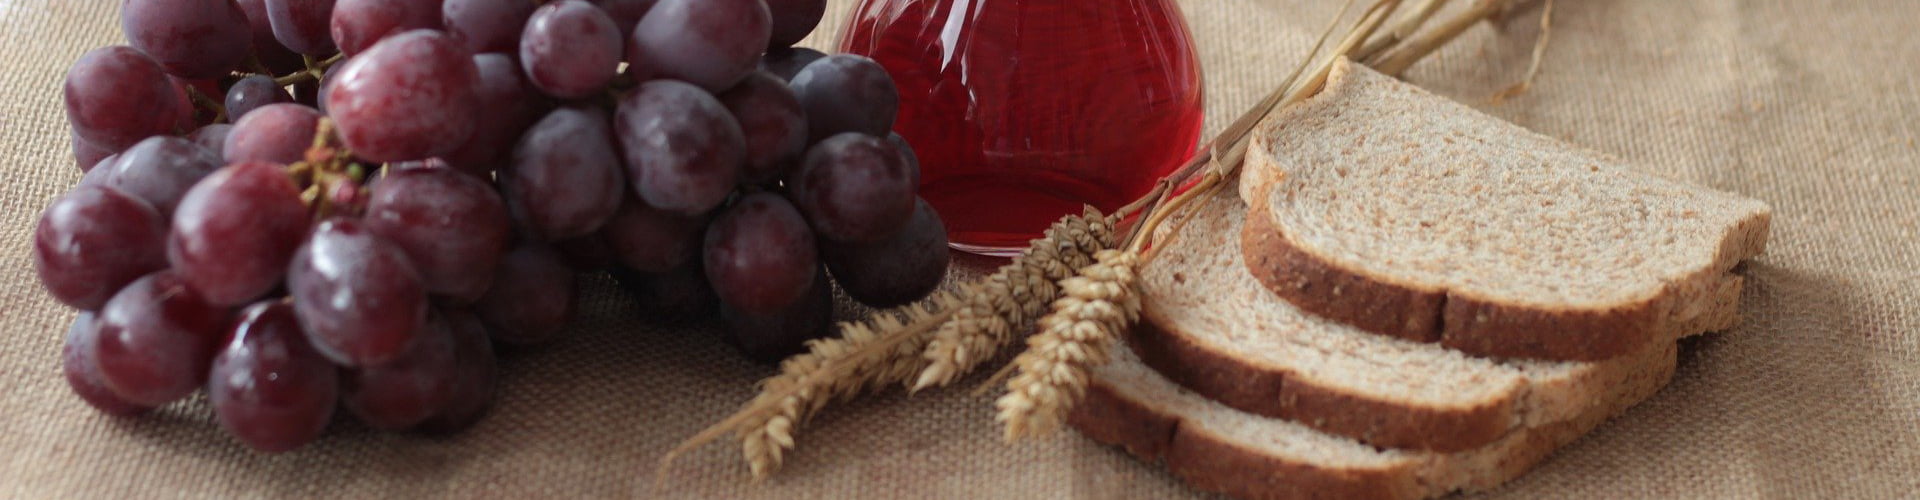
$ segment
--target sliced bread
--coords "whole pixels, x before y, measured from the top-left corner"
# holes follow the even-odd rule
[[[1159,236],[1164,243],[1141,269],[1142,319],[1127,337],[1145,363],[1183,386],[1244,412],[1295,420],[1315,429],[1382,447],[1455,451],[1485,446],[1518,428],[1572,418],[1623,379],[1632,378],[1645,358],[1669,350],[1673,341],[1647,343],[1639,353],[1601,362],[1500,361],[1473,357],[1443,346],[1382,336],[1306,313],[1270,292],[1246,270],[1238,244],[1247,208],[1228,190],[1196,201],[1193,210],[1171,219]],[[1730,276],[1718,292],[1721,301],[1701,329],[1720,329],[1733,325],[1740,281]]]
[[[1764,250],[1771,212],[1764,202],[1634,171],[1614,159],[1541,136],[1357,64],[1340,63],[1319,95],[1275,114],[1255,132],[1240,192],[1253,208],[1243,241],[1248,267],[1270,290],[1306,311],[1381,334],[1422,342],[1436,342],[1476,355],[1564,360],[1600,360],[1628,354],[1697,330],[1697,316],[1711,313],[1733,265]]]
[[[1476,491],[1492,488],[1525,472],[1553,452],[1659,390],[1673,375],[1675,345],[1667,342],[1655,355],[1640,357],[1629,371],[1634,376],[1605,389],[1580,411],[1559,420],[1519,428],[1482,447],[1451,453],[1376,448],[1344,437],[1323,433],[1289,420],[1259,416],[1235,410],[1180,387],[1149,368],[1125,348],[1116,349],[1113,362],[1094,371],[1086,398],[1074,408],[1068,422],[1093,440],[1120,446],[1145,461],[1163,461],[1173,474],[1200,489],[1251,499],[1363,498],[1408,499],[1434,497],[1456,491]]]

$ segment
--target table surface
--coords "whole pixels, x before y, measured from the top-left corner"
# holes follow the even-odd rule
[[[1911,36],[1920,5],[1906,0],[1562,0],[1542,72],[1532,92],[1496,106],[1487,97],[1521,77],[1538,30],[1531,16],[1479,26],[1407,76],[1415,83],[1543,133],[1626,158],[1651,171],[1763,199],[1776,209],[1768,254],[1745,266],[1743,325],[1687,344],[1672,385],[1488,497],[1775,497],[1882,498],[1920,494],[1920,207],[1920,37]],[[57,368],[61,337],[74,314],[45,296],[33,273],[29,235],[41,209],[76,182],[58,90],[66,67],[84,51],[122,41],[113,1],[0,0],[0,153],[5,155],[0,201],[0,497],[618,497],[839,498],[850,497],[1169,498],[1198,496],[1162,470],[1068,432],[1020,445],[1001,443],[989,400],[958,389],[906,396],[896,391],[831,408],[806,427],[785,471],[768,481],[752,484],[732,445],[711,445],[686,456],[653,491],[654,463],[666,449],[746,401],[769,368],[744,362],[716,340],[704,320],[650,318],[603,276],[584,280],[579,316],[564,341],[504,358],[504,385],[493,414],[465,434],[441,438],[378,433],[342,420],[319,443],[271,457],[247,451],[223,435],[200,397],[130,420],[96,414],[70,394]],[[1209,135],[1277,83],[1343,2],[1335,0],[1190,0],[1182,2],[1206,67]],[[836,33],[851,1],[835,0],[820,33]],[[966,258],[953,279],[973,277],[992,262]]]

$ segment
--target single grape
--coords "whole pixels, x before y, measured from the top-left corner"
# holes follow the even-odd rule
[[[741,180],[748,183],[761,184],[781,179],[798,159],[807,144],[807,120],[797,98],[782,80],[769,73],[756,71],[733,88],[717,96],[733,115],[743,131],[746,147],[746,161]]]
[[[345,407],[363,422],[376,429],[395,431],[412,427],[441,412],[454,394],[458,373],[456,344],[452,328],[443,314],[433,310],[418,332],[412,346],[400,356],[382,364],[348,369],[342,372],[342,401]]]
[[[493,53],[511,53],[518,50],[521,32],[539,3],[526,0],[445,0],[440,13],[442,22],[448,32],[463,41],[468,49],[476,54]]]
[[[878,240],[896,232],[913,213],[916,186],[900,152],[889,141],[858,133],[843,133],[821,142],[809,151],[801,168],[788,184],[795,202],[820,234],[827,239],[849,242],[868,242]]]
[[[254,303],[241,311],[225,343],[212,363],[207,386],[208,399],[221,426],[243,443],[258,451],[274,453],[295,449],[317,439],[327,426],[335,410],[340,391],[340,371],[311,345],[301,328],[291,305],[283,301]]]
[[[562,332],[573,311],[575,299],[574,275],[559,255],[544,244],[533,240],[523,240],[504,257],[495,274],[492,287],[472,308],[487,326],[494,339],[508,344],[529,345],[551,341]]]
[[[377,366],[398,359],[414,345],[427,315],[427,296],[419,274],[402,249],[370,231],[359,220],[336,218],[320,223],[295,255],[286,282],[301,323],[316,348],[331,361],[351,367]]]
[[[227,320],[225,311],[207,302],[170,271],[160,271],[137,280],[118,292],[99,312],[99,331],[93,354],[101,379],[112,392],[127,402],[143,406],[156,407],[187,396],[200,387],[205,378]]]
[[[746,311],[722,301],[719,306],[720,316],[724,325],[723,340],[739,349],[748,359],[771,364],[803,351],[806,341],[824,337],[829,334],[833,316],[831,287],[824,272],[815,268],[810,285],[799,299],[774,310],[765,312]]]
[[[508,54],[488,53],[476,55],[473,60],[478,70],[479,84],[477,91],[481,120],[476,123],[472,137],[456,150],[440,157],[451,166],[485,180],[492,180],[494,172],[506,163],[516,141],[530,127],[553,107],[525,78],[518,64]]]
[[[815,49],[800,47],[770,49],[764,56],[758,69],[774,75],[784,81],[789,81],[795,76],[806,66],[819,59],[823,58],[827,55]]]
[[[583,0],[561,0],[544,5],[533,13],[521,35],[519,53],[523,69],[533,84],[549,95],[564,99],[576,99],[590,96],[603,90],[616,75],[622,54],[622,41],[615,23],[604,11]]]
[[[285,47],[297,53],[317,57],[324,57],[339,52],[330,34],[330,24],[336,0],[264,0],[274,37]]]
[[[289,262],[309,226],[308,210],[300,198],[300,191],[284,171],[276,165],[258,162],[239,163],[216,171],[187,191],[174,215],[172,233],[166,242],[168,259],[179,276],[212,303],[225,306],[243,305],[279,287]]]
[[[237,4],[245,14],[249,24],[254,57],[268,70],[275,74],[286,74],[305,68],[301,56],[290,51],[275,38],[267,5],[267,0],[236,0]],[[246,68],[249,72],[255,68]]]
[[[80,138],[77,133],[70,133],[70,142],[77,165],[83,173],[89,172],[99,165],[103,164],[102,160],[117,154],[116,150],[95,145]]]
[[[87,404],[104,413],[116,416],[131,416],[149,411],[151,407],[130,403],[113,393],[101,379],[93,356],[98,337],[98,324],[94,313],[82,311],[76,318],[66,335],[63,350],[63,373],[71,389]]]
[[[936,212],[923,200],[916,200],[913,216],[903,228],[886,238],[870,243],[844,243],[829,241],[823,243],[822,256],[837,283],[855,300],[875,308],[888,308],[906,304],[925,297],[939,285],[945,276],[949,262],[948,241],[944,225]]]
[[[628,269],[614,269],[612,274],[623,288],[634,294],[634,298],[643,310],[653,314],[682,319],[703,319],[713,312],[718,300],[708,282],[700,259],[689,259],[684,263],[664,272],[655,273],[641,272]]]
[[[340,73],[323,91],[328,113],[335,121],[345,145],[360,158],[377,163],[424,159],[451,152],[471,138],[478,116],[478,74],[470,55],[459,41],[444,33],[428,30],[416,30],[390,36],[333,70]]]
[[[450,433],[470,427],[486,414],[494,399],[498,378],[497,364],[489,335],[481,321],[469,311],[455,309],[441,310],[453,340],[454,361],[451,394],[438,413],[420,424],[419,428],[427,432]]]
[[[758,0],[659,0],[640,21],[627,40],[627,58],[640,75],[686,81],[713,93],[730,87],[754,69],[770,38],[771,20],[766,4]]]
[[[767,313],[791,305],[811,287],[819,263],[814,235],[799,212],[785,199],[775,194],[762,192],[747,195],[720,213],[706,233],[704,248],[704,267],[709,280],[720,299],[734,308],[748,313]]]
[[[919,186],[921,179],[921,170],[919,160],[915,151],[905,138],[897,133],[889,133],[887,140],[900,152],[903,163],[911,174],[912,184]]]
[[[771,37],[767,48],[770,50],[790,47],[812,33],[823,17],[827,4],[827,0],[765,0],[771,15]]]
[[[258,162],[290,164],[304,160],[307,150],[313,145],[321,114],[312,108],[300,104],[281,103],[266,105],[251,112],[234,124],[224,143],[223,157],[227,163]]]
[[[245,14],[233,0],[126,0],[121,3],[121,27],[131,45],[152,57],[171,73],[190,78],[212,78],[224,76],[241,65],[251,52],[252,33]]]
[[[845,132],[858,132],[875,136],[884,136],[892,127],[900,105],[898,91],[885,69],[872,59],[852,54],[833,54],[810,63],[789,81],[807,114],[810,142],[817,142]]]
[[[336,46],[349,58],[356,55],[383,39],[393,35],[419,29],[441,29],[441,0],[336,0],[330,20],[330,32]]]
[[[614,266],[619,259],[606,234],[608,228],[604,227],[600,230],[583,236],[551,242],[552,247],[569,267],[579,272],[586,273],[596,272]]]
[[[594,0],[599,7],[607,12],[615,22],[624,42],[642,18],[653,8],[657,0]]]
[[[251,75],[237,81],[229,88],[225,97],[225,106],[229,120],[237,121],[252,111],[268,104],[293,102],[292,96],[271,77],[266,75]]]
[[[419,270],[428,292],[448,297],[461,304],[478,299],[491,282],[492,272],[510,242],[510,223],[504,203],[489,185],[471,176],[447,168],[418,168],[392,172],[381,179],[368,202],[364,218],[369,229],[402,249]]]
[[[692,259],[702,244],[701,235],[707,221],[706,217],[690,216],[658,209],[633,196],[628,196],[621,208],[607,223],[600,233],[620,263],[632,269],[648,272],[662,272],[679,266]]]
[[[617,153],[612,142],[605,111],[589,107],[569,107],[554,110],[527,131],[514,151],[512,163],[502,176],[501,181],[509,204],[531,233],[552,240],[582,236],[597,230],[619,208],[624,188]]]
[[[220,156],[185,138],[165,136],[156,136],[143,141],[122,153],[106,184],[142,199],[155,208],[163,218],[170,218],[184,195],[194,184],[226,164]]]
[[[189,114],[192,110],[181,106],[180,94],[157,63],[137,50],[122,45],[92,50],[80,57],[66,75],[63,89],[66,113],[75,133],[82,140],[108,150],[122,150],[150,136],[167,134],[175,131],[183,114]]]
[[[233,126],[225,123],[216,123],[199,128],[188,136],[189,140],[208,151],[214,153],[221,158],[224,164],[224,148]]]
[[[164,244],[167,229],[164,220],[150,205],[124,192],[99,186],[80,187],[54,202],[42,215],[34,233],[35,265],[40,281],[56,300],[80,310],[97,310],[124,286],[147,274],[166,267]]]
[[[720,205],[733,190],[745,161],[745,139],[740,127],[722,103],[704,91],[687,83],[669,80],[658,80],[645,83],[619,101],[615,126],[624,153],[630,181],[636,194],[655,207],[686,214],[704,213]]]

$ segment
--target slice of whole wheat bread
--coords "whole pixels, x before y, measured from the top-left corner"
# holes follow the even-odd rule
[[[1482,447],[1451,453],[1376,448],[1347,438],[1323,433],[1288,420],[1259,416],[1235,410],[1187,390],[1162,377],[1123,348],[1117,349],[1112,363],[1094,370],[1086,398],[1073,409],[1068,422],[1093,440],[1120,446],[1143,460],[1164,462],[1171,472],[1197,488],[1247,499],[1365,498],[1408,499],[1434,497],[1453,492],[1490,489],[1527,471],[1553,452],[1659,390],[1670,379],[1674,369],[1675,345],[1669,342],[1652,355],[1636,357],[1633,376],[1607,388],[1576,413],[1555,421],[1519,428]]]
[[[1383,334],[1423,342],[1437,342],[1477,355],[1565,360],[1599,360],[1627,354],[1658,340],[1689,334],[1695,317],[1708,311],[1732,266],[1764,250],[1772,210],[1760,201],[1638,172],[1611,158],[1544,137],[1356,64],[1340,63],[1321,94],[1275,114],[1256,131],[1240,191],[1253,208],[1243,241],[1249,269],[1272,291],[1309,312]]]
[[[1639,353],[1601,362],[1503,361],[1472,357],[1440,345],[1380,336],[1306,313],[1267,291],[1246,269],[1238,243],[1247,208],[1228,190],[1195,201],[1194,210],[1169,219],[1154,257],[1141,268],[1142,319],[1127,338],[1144,362],[1183,386],[1244,412],[1291,419],[1316,429],[1383,447],[1455,451],[1484,446],[1521,427],[1571,418],[1624,379],[1631,378],[1644,358],[1669,349],[1674,342],[1648,342]],[[1720,305],[1700,319],[1712,321],[1700,329],[1725,329],[1736,320],[1739,280],[1730,277],[1719,291]]]

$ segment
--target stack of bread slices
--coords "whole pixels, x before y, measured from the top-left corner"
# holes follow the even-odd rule
[[[1197,488],[1245,498],[1422,498],[1492,488],[1528,470],[1546,456],[1658,391],[1674,374],[1678,338],[1731,328],[1737,321],[1741,282],[1734,265],[1763,251],[1771,209],[1760,201],[1651,175],[1494,118],[1356,64],[1342,62],[1319,95],[1274,114],[1257,132],[1238,186],[1201,200],[1162,227],[1161,246],[1141,270],[1142,318],[1094,378],[1070,420],[1082,433],[1166,466]]]

